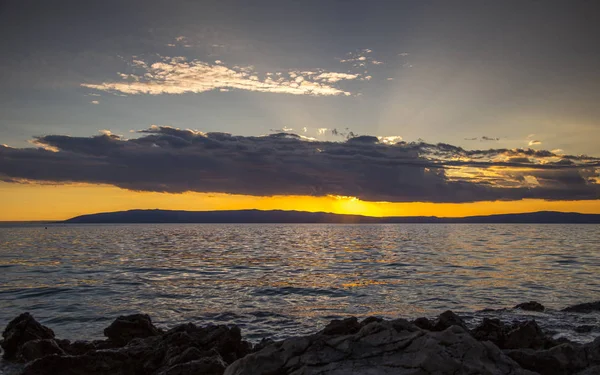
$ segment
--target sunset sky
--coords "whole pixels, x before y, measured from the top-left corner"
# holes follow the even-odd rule
[[[141,208],[212,210],[252,208],[309,210],[370,215],[423,215],[456,216],[548,210],[600,213],[600,6],[595,1],[333,1],[43,1],[0,1],[0,220],[59,220],[86,213]]]

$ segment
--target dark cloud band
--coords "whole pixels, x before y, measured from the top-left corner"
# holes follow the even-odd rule
[[[35,142],[44,147],[19,149],[0,146],[0,179],[11,182],[22,180],[63,183],[78,182],[109,184],[131,190],[179,193],[188,191],[203,192],[219,192],[262,196],[277,195],[345,195],[371,201],[410,202],[467,202],[487,200],[515,200],[529,198],[556,200],[600,199],[600,158],[586,156],[560,155],[544,150],[512,149],[468,150],[448,144],[407,143],[385,144],[370,136],[355,137],[343,142],[306,141],[294,134],[282,133],[261,137],[234,136],[226,133],[209,133],[154,126],[141,132],[141,137],[129,140],[108,133],[93,137],[76,137],[53,135],[35,138]]]

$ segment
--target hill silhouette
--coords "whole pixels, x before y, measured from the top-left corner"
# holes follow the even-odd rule
[[[271,210],[270,211],[254,210],[210,211],[187,211],[157,210],[134,210],[91,214],[78,216],[64,221],[64,223],[563,223],[600,223],[600,214],[587,214],[546,211],[527,213],[451,218],[430,216],[404,217],[376,217],[315,212]]]

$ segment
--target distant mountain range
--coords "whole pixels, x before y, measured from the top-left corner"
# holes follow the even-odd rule
[[[130,210],[126,211],[93,214],[78,216],[64,221],[64,223],[217,223],[600,223],[600,214],[586,214],[545,211],[529,213],[492,215],[486,216],[475,216],[456,218],[449,218],[430,216],[408,217],[374,217],[355,215],[348,215],[317,212],[288,211],[274,210],[269,211],[253,210],[213,211],[183,211],[161,210]]]

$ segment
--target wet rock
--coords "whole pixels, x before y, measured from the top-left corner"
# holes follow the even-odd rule
[[[504,343],[504,348],[509,349],[525,348],[538,349],[542,349],[550,347],[556,344],[551,339],[547,338],[541,329],[534,320],[533,320],[515,324],[512,329],[507,333],[505,342]]]
[[[600,365],[598,366],[594,366],[580,372],[576,373],[576,375],[596,375],[600,374]]]
[[[29,341],[33,340],[52,339],[55,337],[54,332],[49,328],[42,325],[33,318],[30,314],[26,312],[13,319],[7,326],[2,335],[3,339],[0,344],[4,351],[3,358],[9,360],[14,360],[22,346]]]
[[[17,359],[23,362],[27,362],[50,355],[55,354],[64,355],[66,354],[57,343],[54,339],[38,339],[28,341],[22,346],[21,346],[17,355]]]
[[[541,304],[535,301],[530,301],[528,302],[522,303],[515,306],[514,308],[523,310],[528,311],[543,312],[546,308]]]
[[[457,315],[451,311],[448,310],[441,314],[440,314],[434,323],[433,330],[436,331],[442,331],[452,326],[459,326],[466,331],[468,331],[467,327],[463,320]]]
[[[158,375],[190,375],[194,374],[213,375],[222,375],[227,366],[220,356],[214,356],[210,357],[206,357],[190,361],[176,365],[156,374]]]
[[[505,343],[510,327],[506,325],[498,319],[484,318],[483,322],[478,326],[471,331],[473,337],[480,341],[489,341],[493,343],[500,348],[505,348]]]
[[[532,374],[521,368],[491,343],[477,341],[460,326],[453,326],[441,332],[413,331],[397,331],[390,322],[371,322],[353,334],[335,336],[320,334],[304,337],[288,339],[245,357],[231,364],[225,371],[225,375],[296,374],[310,375],[315,374],[329,375],[338,374],[464,374]]]
[[[383,319],[378,317],[371,316],[366,318],[362,321],[360,322],[360,326],[362,327],[369,324],[373,322],[379,322],[383,321]]]
[[[588,333],[590,332],[595,328],[591,325],[579,325],[581,326],[577,326],[574,330],[578,333]]]
[[[600,301],[596,301],[596,302],[578,304],[576,305],[570,306],[562,310],[564,312],[587,313],[588,313],[596,311],[600,311]]]
[[[127,344],[131,340],[135,338],[142,338],[159,335],[161,331],[153,325],[149,316],[145,314],[132,314],[134,315],[120,316],[108,327],[104,331],[104,335],[110,340],[116,343],[123,345]]]
[[[56,355],[47,356],[29,363],[25,368],[22,375],[48,375],[52,374],[71,375],[128,375],[137,373],[136,362],[130,359],[124,352],[106,350],[108,351],[98,351],[79,356],[64,356]]]
[[[574,374],[585,369],[589,366],[584,346],[569,344],[562,344],[547,350],[541,350],[537,351],[530,349],[519,349],[506,351],[506,354],[517,362],[523,368],[543,374],[554,375]]]
[[[351,334],[355,333],[359,331],[361,327],[356,317],[351,317],[341,320],[333,320],[323,329],[322,334],[325,335],[340,335]]]
[[[32,362],[26,368],[25,375],[44,375],[59,374],[74,375],[85,374],[92,375],[125,374],[161,374],[165,375],[182,374],[222,374],[227,364],[250,353],[251,345],[241,339],[241,333],[238,327],[217,326],[199,327],[191,323],[177,326],[161,335],[130,339],[127,345],[109,349],[97,349],[102,345],[111,343],[111,340],[89,344],[75,342],[69,346],[70,354],[78,350],[85,353],[77,355],[50,355]]]
[[[400,319],[396,319],[389,322],[395,330],[399,332],[403,331],[407,331],[412,332],[420,330],[420,328],[415,325],[407,320],[406,319],[398,318]]]
[[[275,343],[275,341],[269,338],[264,338],[252,348],[252,352],[256,352],[261,350],[267,346]]]
[[[413,324],[419,328],[422,329],[431,331],[434,327],[434,323],[432,321],[425,317],[420,317],[416,319],[411,323]]]

